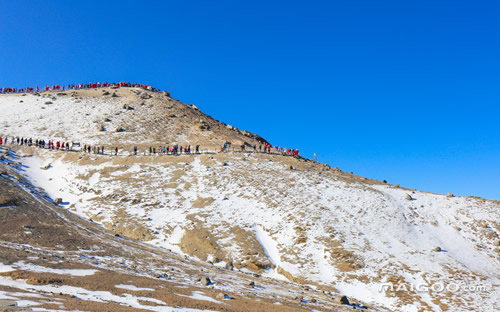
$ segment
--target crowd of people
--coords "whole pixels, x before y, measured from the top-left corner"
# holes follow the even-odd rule
[[[57,84],[50,86],[42,86],[19,88],[0,88],[0,94],[21,93],[31,93],[43,91],[57,91],[72,90],[89,89],[93,89],[105,87],[139,87],[145,89],[149,91],[158,92],[162,92],[162,91],[149,85],[142,84],[138,83],[122,82],[113,83],[107,82],[95,82],[93,83],[86,83],[62,85]]]
[[[13,144],[29,146],[33,146],[44,149],[81,152],[89,154],[94,154],[105,155],[105,147],[101,145],[84,144],[82,145],[78,142],[68,142],[57,140],[49,140],[20,137],[0,137],[0,145],[7,144]],[[158,148],[151,146],[147,149],[142,150],[144,155],[162,155],[201,154],[200,145],[196,145],[193,152],[191,145],[181,146],[183,145],[174,144],[176,145],[168,145],[158,146]],[[274,153],[278,153],[287,156],[299,156],[298,150],[294,149],[285,149],[277,146],[271,147],[270,143],[258,141],[255,144],[249,148],[255,152]],[[228,152],[232,143],[226,141],[221,148],[221,152]],[[119,147],[114,147],[109,154],[117,156],[119,151]],[[138,146],[134,146],[131,150],[133,155],[137,155],[139,151]],[[241,148],[241,152],[248,152],[243,144]]]
[[[271,153],[271,150],[274,150],[274,152],[290,156],[297,156],[299,155],[299,151],[298,149],[294,149],[279,147],[275,145],[273,148],[268,142],[258,141],[257,141],[259,145],[259,152],[263,150],[264,152]],[[257,146],[255,145],[254,144],[254,148],[255,152],[257,150]]]

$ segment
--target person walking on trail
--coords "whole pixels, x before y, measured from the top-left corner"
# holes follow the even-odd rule
[[[317,156],[315,152],[314,153],[314,161],[317,161]]]
[[[137,155],[137,146],[134,146],[133,151],[134,151],[134,155]]]
[[[118,147],[115,147],[115,157],[117,155],[118,151]]]
[[[196,153],[199,154],[199,149],[200,145],[196,145]]]

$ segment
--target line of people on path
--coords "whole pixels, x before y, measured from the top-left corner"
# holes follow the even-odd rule
[[[34,142],[32,138],[16,137],[11,137],[11,144],[23,145],[30,146],[34,146],[42,148],[54,149],[63,150],[69,151],[70,147],[70,142],[58,141],[48,140],[48,141],[36,139]],[[6,137],[4,138],[0,137],[0,145],[8,144],[10,138]]]
[[[271,153],[272,150],[276,153],[280,153],[284,155],[291,156],[299,156],[299,150],[297,149],[286,148],[280,147],[275,145],[274,147],[270,144],[268,142],[260,141],[258,140],[256,145],[253,146],[254,151],[260,150],[258,151],[260,152],[264,152]],[[241,145],[242,151],[245,150],[245,145]]]
[[[57,91],[72,90],[89,89],[93,89],[105,87],[139,87],[149,91],[158,92],[165,92],[167,91],[162,91],[149,85],[137,83],[123,82],[112,83],[106,82],[96,82],[92,83],[85,83],[75,84],[61,85],[57,84],[50,86],[45,86],[41,87],[37,86],[36,87],[14,88],[0,88],[0,94],[23,93],[31,93],[43,91]]]
[[[7,144],[13,144],[29,146],[34,146],[46,149],[72,151],[78,151],[90,154],[96,154],[105,155],[105,147],[96,145],[86,144],[81,145],[79,142],[69,142],[50,140],[38,139],[19,137],[11,137],[9,142],[9,137],[0,137],[0,145]],[[177,145],[165,146],[159,146],[158,150],[158,154],[168,155],[191,154],[192,152],[191,145],[181,146]],[[149,154],[153,155],[157,154],[157,148],[150,146],[149,149]],[[200,145],[195,145],[195,153],[200,155]],[[132,148],[132,154],[137,155],[138,151],[137,145]],[[118,155],[119,147],[114,147],[114,155]],[[145,155],[147,150],[144,150]]]
[[[242,152],[246,152],[248,147],[255,152],[260,151],[258,152],[271,153],[272,150],[274,153],[279,153],[283,155],[292,156],[299,156],[299,152],[298,149],[294,149],[286,148],[275,146],[273,147],[267,142],[257,140],[255,145],[251,145],[247,143],[242,144],[240,147]],[[231,142],[225,142],[221,145],[220,150],[221,152],[225,152],[229,151],[231,146]]]
[[[57,140],[52,140],[36,139],[21,137],[10,137],[10,143],[13,144],[29,146],[34,146],[45,149],[69,151],[78,151],[90,154],[96,154],[105,155],[105,146],[86,144],[81,145],[79,142],[68,142]],[[148,154],[148,150],[150,155],[171,155],[192,154],[192,149],[191,145],[181,146],[183,145],[174,144],[176,145],[164,145],[157,148],[152,146],[144,150],[144,155]],[[266,142],[259,141],[254,145],[248,145],[255,153],[256,151],[267,153],[279,153],[285,156],[298,156],[299,154],[298,150],[294,149],[286,149],[275,146],[273,149],[270,144]],[[225,142],[221,147],[221,152],[228,152],[231,146],[231,142]],[[9,144],[9,137],[0,137],[0,145],[5,144]],[[139,150],[137,146],[133,146],[132,151],[132,155],[137,155]],[[200,154],[200,145],[196,145],[194,152],[196,154]],[[114,155],[117,156],[119,151],[119,147],[114,147]],[[241,152],[247,152],[245,143],[241,147]],[[111,150],[110,155],[113,155],[113,150]]]

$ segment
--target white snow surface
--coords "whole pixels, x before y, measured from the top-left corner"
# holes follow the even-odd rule
[[[89,269],[60,269],[48,268],[43,266],[37,265],[30,263],[25,263],[24,261],[20,261],[13,264],[11,268],[16,269],[23,270],[27,271],[45,273],[51,273],[72,276],[89,276],[95,274],[99,270]]]
[[[117,288],[125,289],[129,290],[134,291],[154,291],[154,289],[150,288],[142,288],[134,286],[134,285],[119,284],[114,286]]]
[[[184,295],[180,295],[178,296],[182,296],[197,300],[209,301],[210,302],[219,303],[219,304],[223,302],[221,302],[208,296],[204,295],[204,293],[200,291],[193,291],[191,296]]]
[[[166,311],[181,312],[208,311],[209,310],[202,310],[186,308],[178,308],[166,306],[162,301],[153,298],[139,297],[129,294],[125,294],[122,296],[113,295],[112,293],[104,291],[91,291],[83,288],[65,285],[60,286],[54,285],[32,285],[23,280],[13,280],[9,277],[0,276],[0,285],[7,286],[22,290],[28,293],[41,294],[60,293],[73,296],[81,300],[99,302],[111,302],[120,304],[134,308],[139,309],[162,312]],[[16,298],[16,296],[22,297],[27,295],[24,293],[16,293],[12,294],[4,292],[0,292],[0,298],[2,298],[2,294],[6,293],[11,296],[4,296],[9,300],[15,300],[18,306],[23,306],[40,305],[40,303]],[[152,302],[156,304],[162,304],[164,305],[153,306],[140,304],[138,300]],[[44,311],[43,308],[37,311]]]

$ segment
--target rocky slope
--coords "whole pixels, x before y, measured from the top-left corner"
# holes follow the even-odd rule
[[[109,232],[97,224],[79,217],[63,208],[56,206],[46,194],[19,174],[25,168],[13,152],[1,147],[0,175],[0,311],[225,311],[301,311],[313,309],[319,311],[351,311],[352,307],[336,303],[336,294],[303,287],[297,284],[273,280],[259,275],[240,272],[211,265],[159,248],[148,246]]]
[[[500,309],[499,273],[500,240],[499,203],[471,197],[454,197],[411,190],[349,174],[309,160],[255,152],[247,147],[245,152],[216,153],[223,142],[232,142],[234,146],[255,144],[255,136],[233,129],[203,114],[197,109],[160,94],[132,88],[67,92],[65,96],[47,92],[39,95],[9,95],[0,97],[0,107],[4,110],[1,135],[63,140],[102,145],[108,150],[116,145],[125,150],[117,156],[89,154],[78,151],[64,152],[9,144],[22,166],[22,173],[26,179],[46,192],[51,199],[61,198],[60,207],[102,225],[108,230],[121,236],[143,241],[154,247],[168,249],[211,267],[233,266],[239,272],[260,275],[294,285],[307,285],[311,289],[344,294],[371,308],[404,311],[446,311],[469,310],[495,311]],[[148,146],[201,144],[204,154],[186,155],[149,155]],[[139,145],[139,155],[131,155],[130,148]],[[126,132],[115,132],[122,127]]]

